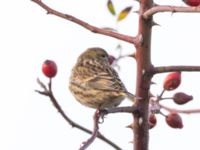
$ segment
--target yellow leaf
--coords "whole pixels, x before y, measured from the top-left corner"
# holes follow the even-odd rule
[[[125,19],[130,12],[132,8],[130,5],[129,7],[127,7],[120,12],[118,16],[117,21],[121,21],[121,20]]]
[[[111,0],[108,0],[107,5],[107,7],[109,11],[112,15],[113,15],[117,14],[115,13],[115,9]]]

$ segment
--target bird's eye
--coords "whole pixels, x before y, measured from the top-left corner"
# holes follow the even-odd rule
[[[106,55],[104,54],[101,55],[102,58],[106,58]]]

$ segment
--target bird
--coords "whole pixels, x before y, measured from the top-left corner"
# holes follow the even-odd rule
[[[75,65],[72,69],[69,84],[69,89],[77,101],[86,106],[92,108],[101,110],[116,107],[123,101],[126,97],[133,101],[136,97],[132,93],[128,92],[123,83],[120,79],[118,74],[114,68],[110,65],[109,60],[109,56],[107,52],[103,49],[99,47],[92,47],[87,49],[79,56]]]

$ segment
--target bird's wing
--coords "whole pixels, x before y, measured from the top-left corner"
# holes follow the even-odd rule
[[[102,70],[102,72],[100,72],[87,82],[88,86],[89,86],[96,89],[100,90],[117,91],[122,92],[126,92],[125,86],[124,85],[119,78],[119,77],[116,71],[112,68],[107,68],[109,69]]]

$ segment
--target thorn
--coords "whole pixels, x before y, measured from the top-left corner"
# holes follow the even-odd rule
[[[141,126],[143,123],[143,118],[141,116],[139,119],[139,125]]]
[[[115,49],[119,50],[121,54],[122,46],[119,42],[119,45],[118,43]]]
[[[156,82],[152,81],[150,81],[150,83],[151,85],[156,84],[158,84]]]
[[[135,13],[139,14],[139,12],[140,11],[136,10],[132,12]]]
[[[174,10],[171,12],[171,16],[173,16],[173,14],[177,11]]]
[[[129,141],[130,145],[131,144],[135,143],[133,141]]]
[[[154,21],[152,21],[152,26],[162,26]]]
[[[136,58],[136,53],[134,53],[127,56],[134,58],[135,60]]]
[[[149,97],[155,97],[150,91],[149,92]]]
[[[140,45],[143,45],[144,43],[144,39],[142,34],[140,34],[138,38],[139,40]]]
[[[133,0],[139,3],[140,5],[140,0]]]
[[[154,6],[160,6],[158,4],[154,2],[153,5]]]
[[[134,124],[132,122],[130,125],[126,126],[126,128],[133,129],[134,128]]]
[[[143,69],[142,72],[143,76],[145,73],[145,69]]]

